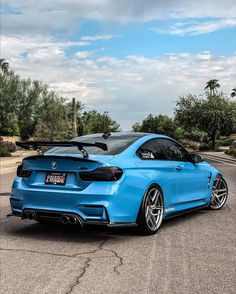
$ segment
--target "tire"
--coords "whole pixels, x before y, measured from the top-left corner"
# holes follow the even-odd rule
[[[163,194],[161,188],[157,185],[151,185],[145,193],[140,208],[138,216],[137,222],[139,226],[139,231],[144,235],[151,235],[156,233],[162,224],[164,211],[164,201]]]
[[[228,188],[227,184],[225,180],[222,176],[218,175],[215,179],[213,184],[210,202],[209,205],[209,209],[214,210],[218,210],[222,208],[225,204],[227,200],[228,196]]]

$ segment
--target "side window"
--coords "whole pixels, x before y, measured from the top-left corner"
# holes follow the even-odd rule
[[[159,143],[159,139],[151,139],[151,140],[146,142],[137,150],[137,154],[140,158],[148,160],[154,159],[157,160],[165,160],[167,159],[166,154],[165,154],[163,145]]]
[[[160,144],[164,147],[164,151],[168,160],[175,161],[188,161],[188,152],[180,145],[176,142],[168,139],[160,139]]]
[[[173,141],[169,139],[163,139],[159,138],[161,139],[150,139],[152,140],[146,142],[138,149],[136,153],[141,159],[148,160],[161,160],[180,161],[188,161],[188,152],[180,145],[174,141]]]

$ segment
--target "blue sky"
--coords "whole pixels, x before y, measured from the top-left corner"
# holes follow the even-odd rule
[[[174,53],[189,52],[196,53],[208,50],[217,55],[232,55],[236,50],[236,20],[234,20],[235,24],[231,26],[225,26],[218,30],[214,30],[209,33],[204,33],[200,31],[198,34],[171,34],[170,28],[176,24],[177,20],[161,20],[142,23],[136,23],[121,25],[110,22],[105,26],[97,21],[82,21],[80,28],[71,38],[79,38],[84,35],[97,35],[102,34],[111,35],[115,34],[114,37],[104,44],[100,41],[95,45],[100,46],[104,46],[111,56],[124,57],[128,55],[142,55],[148,57],[153,57],[169,53]],[[213,23],[220,20],[216,18],[203,18],[199,19],[184,19],[183,24],[191,22],[196,22],[201,25],[209,22]]]
[[[107,110],[121,125],[123,130],[129,130],[134,123],[141,120],[149,113],[173,115],[175,100],[180,96],[191,92],[197,95],[203,92],[205,81],[214,78],[219,79],[223,90],[228,94],[235,85],[236,37],[236,2],[232,0],[199,1],[191,2],[187,0],[146,1],[136,0],[131,1],[119,0],[43,0],[39,1],[29,0],[3,0],[1,7],[1,57],[7,59],[15,71],[23,76],[42,80],[48,83],[50,88],[67,97],[75,97],[83,102],[86,110],[95,108],[102,112]]]

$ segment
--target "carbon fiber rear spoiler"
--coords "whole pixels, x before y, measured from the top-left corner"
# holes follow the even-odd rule
[[[57,142],[43,141],[35,141],[21,142],[17,141],[16,144],[18,146],[22,148],[30,150],[31,146],[33,150],[37,150],[41,155],[41,148],[39,148],[44,146],[53,147],[71,147],[76,146],[82,153],[84,158],[88,158],[88,152],[83,148],[86,147],[96,147],[101,149],[105,151],[108,150],[107,145],[107,144],[99,142],[91,143],[82,142],[72,141],[61,141]]]

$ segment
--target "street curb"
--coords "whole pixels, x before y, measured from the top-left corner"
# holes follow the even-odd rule
[[[235,161],[225,160],[221,158],[217,157],[215,157],[205,156],[205,160],[207,161],[210,160],[223,163],[226,164],[236,167],[236,163]]]
[[[224,157],[210,154],[204,153],[200,153],[207,157],[214,159],[216,159],[224,161],[231,163],[236,163],[236,159],[229,157]]]
[[[9,192],[2,192],[1,194],[0,192],[0,196],[10,196],[11,193]]]

